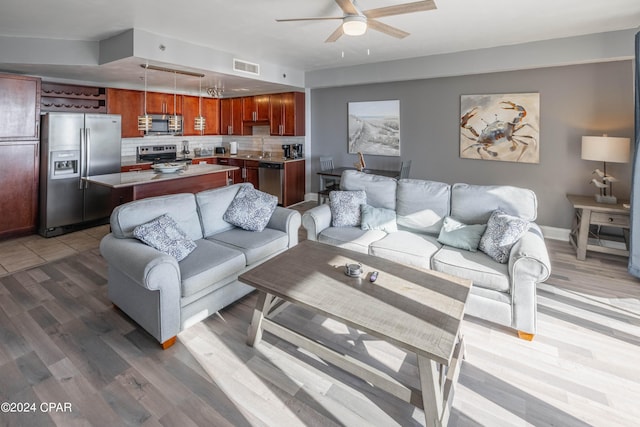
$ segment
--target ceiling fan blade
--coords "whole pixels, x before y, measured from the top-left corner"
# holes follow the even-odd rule
[[[286,22],[301,21],[305,21],[326,20],[341,20],[344,18],[342,17],[315,17],[311,18],[300,18],[280,19],[276,19],[276,22]]]
[[[339,25],[337,29],[325,40],[325,43],[335,42],[336,41],[344,34],[343,30],[342,25]]]
[[[359,15],[360,13],[351,0],[335,0],[335,1],[343,11],[345,14],[350,15]]]
[[[368,19],[367,23],[369,28],[400,39],[407,37],[410,33],[404,31],[381,22],[373,19]]]
[[[367,10],[362,13],[369,18],[376,18],[395,15],[431,10],[436,9],[437,7],[434,0],[426,0],[422,1],[419,1],[397,5]]]

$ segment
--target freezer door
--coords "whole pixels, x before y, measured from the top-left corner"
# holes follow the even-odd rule
[[[86,165],[85,176],[101,175],[120,172],[121,162],[121,115],[87,114],[85,121],[85,151]],[[86,183],[84,195],[84,222],[109,217],[111,213],[111,189],[100,185]]]

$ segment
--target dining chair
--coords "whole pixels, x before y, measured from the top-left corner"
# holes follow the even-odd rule
[[[318,193],[318,204],[322,204],[323,200],[328,198],[330,192],[339,189],[339,180],[331,178],[320,176],[320,185]],[[320,171],[324,171],[334,169],[333,158],[325,156],[320,156]]]
[[[405,160],[407,161],[402,161],[400,171],[400,175],[399,173],[398,179],[404,179],[409,177],[409,174],[411,166],[411,160]]]

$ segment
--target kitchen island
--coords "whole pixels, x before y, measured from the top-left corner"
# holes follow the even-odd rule
[[[191,165],[185,164],[184,168],[172,173],[163,173],[150,170],[127,172],[90,176],[84,179],[91,185],[99,185],[111,188],[111,200],[112,208],[123,203],[149,197],[180,193],[195,193],[209,189],[226,186],[233,171],[239,168],[234,166],[205,164]]]

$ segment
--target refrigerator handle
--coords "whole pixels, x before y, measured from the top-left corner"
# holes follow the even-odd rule
[[[85,174],[86,161],[85,160],[85,129],[80,127],[80,158],[79,156],[80,162],[80,168],[78,188],[83,190],[84,184],[83,178]]]
[[[90,174],[90,164],[89,160],[91,157],[90,158],[91,143],[91,139],[90,128],[86,128],[85,131],[86,150],[85,169],[85,178],[87,178]],[[88,181],[85,180],[85,188],[88,188]]]

